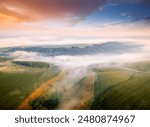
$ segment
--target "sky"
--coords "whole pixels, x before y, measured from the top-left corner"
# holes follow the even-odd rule
[[[24,46],[29,45],[52,45],[75,44],[82,44],[103,43],[109,41],[129,42],[133,43],[137,43],[146,45],[150,45],[150,0],[0,0],[0,47]]]

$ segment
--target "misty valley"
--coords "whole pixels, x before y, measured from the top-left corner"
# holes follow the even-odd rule
[[[141,45],[132,45],[127,43],[115,42],[108,42],[103,44],[79,45],[72,45],[50,46],[13,47],[3,48],[0,49],[0,109],[9,110],[7,109],[30,110],[55,110],[53,109],[78,110],[133,110],[150,109],[150,60],[150,50]]]

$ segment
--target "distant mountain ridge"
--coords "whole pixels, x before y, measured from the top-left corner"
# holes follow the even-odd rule
[[[48,56],[52,56],[65,55],[89,55],[103,53],[121,53],[135,51],[135,49],[139,48],[140,47],[136,45],[132,45],[116,42],[105,42],[107,43],[99,44],[88,45],[84,47],[73,46],[69,47],[58,47],[54,48],[48,47],[49,48],[43,47],[21,47],[11,48],[7,50],[7,54],[8,52],[25,51],[32,52],[36,52],[44,54]]]

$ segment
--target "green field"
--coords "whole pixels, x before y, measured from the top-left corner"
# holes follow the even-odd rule
[[[77,99],[78,102],[73,105],[71,109],[76,109],[109,110],[114,110],[114,109],[118,110],[129,109],[133,110],[138,109],[150,109],[150,63],[149,61],[145,62],[142,62],[127,64],[121,67],[120,66],[110,67],[93,67],[88,70],[88,74],[82,77],[82,78],[75,82],[73,87],[71,88],[63,87],[60,82],[70,85],[62,81],[69,79],[60,80],[59,83],[55,83],[56,86],[48,88],[45,93],[36,98],[31,100],[29,105],[31,105],[32,109],[36,110],[47,109],[45,110],[58,109],[63,105],[68,105],[74,100],[72,99]],[[57,76],[62,70],[58,67],[51,64],[46,63],[42,62],[24,61],[12,61],[11,59],[0,57],[0,109],[17,109],[19,105],[43,84]],[[61,92],[57,91],[57,89],[61,89]],[[95,75],[93,77],[91,73]]]
[[[6,65],[7,67],[8,68],[1,70],[0,71],[0,109],[15,109],[21,104],[23,100],[29,96],[32,92],[42,84],[48,80],[56,76],[59,72],[58,68],[55,66],[44,67],[40,68],[36,67],[37,68],[28,67],[17,65],[14,64],[10,62],[8,65],[8,63],[4,63],[3,69]],[[38,62],[36,66],[38,66],[39,63]],[[14,69],[16,71],[11,71]]]
[[[146,62],[142,62],[130,65],[127,66],[133,69],[140,70],[140,72],[131,71],[123,70],[118,71],[114,70],[115,71],[99,72],[102,74],[99,74],[97,79],[95,83],[95,95],[93,99],[93,103],[91,107],[91,109],[101,109],[99,110],[106,109],[112,110],[114,109],[118,110],[127,109],[134,109],[132,110],[141,109],[150,109],[150,99],[149,101],[150,95],[150,73],[148,72],[150,69],[150,63]]]
[[[10,60],[9,58],[4,57],[0,57],[0,62],[4,62]]]

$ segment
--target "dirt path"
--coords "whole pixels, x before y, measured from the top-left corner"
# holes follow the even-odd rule
[[[94,85],[95,77],[94,73],[89,73],[85,82],[84,87],[83,95],[82,100],[79,107],[76,109],[85,109],[86,106],[87,108],[87,102],[90,101],[91,97],[92,98],[94,94]]]
[[[60,72],[56,77],[55,77],[51,79],[42,85],[33,92],[29,97],[24,100],[22,104],[17,108],[20,110],[28,110],[32,109],[32,108],[30,104],[31,101],[41,96],[45,93],[46,93],[46,91],[50,88],[48,87],[52,87],[56,81],[57,82],[58,82],[63,79],[67,72],[65,71]]]
[[[87,77],[87,80],[85,82],[84,91],[83,100],[86,100],[92,97],[94,93],[94,74],[93,73],[89,73]]]
[[[85,109],[87,105],[87,104],[91,99],[93,96],[94,92],[94,88],[95,74],[90,72],[91,73],[89,73],[85,75],[84,74],[84,78],[86,75],[86,78],[83,83],[83,85],[84,85],[82,89],[79,87],[81,86],[77,87],[76,86],[77,84],[76,83],[72,86],[75,88],[71,88],[71,90],[68,89],[68,93],[70,93],[66,95],[68,96],[64,95],[66,96],[64,97],[62,103],[59,108],[59,109],[64,110],[72,110]],[[83,78],[82,76],[81,80]]]

